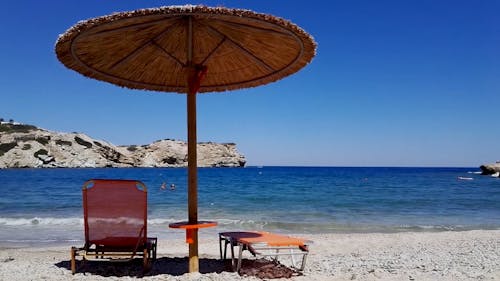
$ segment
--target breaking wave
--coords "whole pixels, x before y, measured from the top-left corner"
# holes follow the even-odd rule
[[[52,225],[56,226],[71,225],[83,225],[83,218],[71,217],[73,218],[67,218],[45,217],[19,218],[8,218],[0,217],[0,225],[9,226],[23,226],[46,225]]]

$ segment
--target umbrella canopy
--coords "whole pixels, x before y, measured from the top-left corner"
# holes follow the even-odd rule
[[[252,87],[275,81],[296,72],[310,62],[315,54],[315,42],[305,31],[288,21],[275,17],[246,10],[215,8],[200,6],[169,6],[119,13],[79,22],[59,37],[56,46],[56,52],[60,61],[68,67],[89,77],[130,88],[183,93],[187,92],[188,69],[189,65],[204,65],[209,70],[198,91],[202,93]]]
[[[196,93],[216,92],[257,86],[273,82],[296,72],[309,63],[315,55],[316,44],[310,35],[294,24],[284,19],[247,10],[187,5],[189,6],[171,6],[117,13],[80,22],[69,29],[59,37],[55,48],[58,59],[66,66],[86,76],[128,88],[167,92],[187,93],[188,138],[188,222],[194,225],[198,223],[197,207],[196,100]],[[193,242],[189,245],[190,271],[198,271],[198,251],[197,232],[194,233]]]

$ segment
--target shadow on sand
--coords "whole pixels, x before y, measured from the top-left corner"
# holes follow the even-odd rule
[[[188,272],[188,258],[178,258],[162,257],[153,262],[151,270],[147,273],[143,273],[142,259],[135,259],[131,261],[121,262],[85,261],[77,260],[77,273],[83,273],[91,275],[97,275],[107,277],[113,276],[118,277],[122,277],[126,276],[133,277],[137,277],[161,275],[165,274],[175,276],[179,276]],[[226,260],[202,258],[199,261],[199,270],[201,274],[212,273],[220,273],[224,271],[232,272],[230,260]],[[58,267],[70,270],[70,260],[66,261],[62,261],[55,264]]]
[[[97,275],[105,277],[137,277],[163,275],[179,276],[188,273],[188,257],[180,258],[176,257],[172,258],[168,257],[162,257],[153,262],[150,272],[143,273],[142,260],[140,259],[124,262],[113,262],[91,261],[82,262],[81,260],[77,261],[77,273],[84,273],[87,275]],[[302,274],[279,263],[264,259],[250,260],[244,259],[242,262],[242,267],[240,271],[240,275],[253,276],[263,279],[284,278],[288,278]],[[201,258],[199,261],[199,270],[201,274],[228,272],[233,272],[231,266],[231,260]],[[70,270],[70,260],[54,264],[58,267]]]

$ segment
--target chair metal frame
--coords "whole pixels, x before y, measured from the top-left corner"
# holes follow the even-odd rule
[[[259,256],[264,257],[271,257],[273,260],[278,261],[278,257],[283,256],[291,256],[292,267],[300,271],[304,270],[309,250],[309,245],[313,242],[305,239],[303,245],[294,245],[272,246],[266,242],[250,243],[241,240],[237,237],[230,235],[233,233],[240,233],[257,234],[260,232],[221,232],[219,235],[219,247],[221,259],[226,259],[227,247],[229,244],[231,248],[231,263],[233,271],[239,272],[241,268],[243,252],[247,250],[255,257]],[[295,258],[296,256],[302,256],[302,257],[299,267]],[[238,248],[238,255],[236,259],[234,249],[236,245]],[[223,242],[224,244],[224,252],[223,249]]]
[[[143,268],[145,272],[150,269],[152,260],[156,260],[157,244],[157,238],[147,237],[147,207],[144,213],[144,223],[137,237],[137,242],[134,248],[126,247],[103,245],[91,242],[89,238],[89,229],[87,211],[87,190],[93,185],[98,182],[128,182],[126,183],[134,182],[136,186],[142,188],[146,201],[146,207],[147,205],[147,189],[144,183],[134,180],[108,180],[94,179],[85,182],[82,189],[84,216],[85,238],[85,243],[83,247],[71,247],[71,258],[70,265],[72,273],[75,274],[77,269],[76,266],[76,257],[81,256],[84,262],[88,260],[105,261],[116,261],[125,262],[130,261],[136,257],[142,257],[143,261]]]

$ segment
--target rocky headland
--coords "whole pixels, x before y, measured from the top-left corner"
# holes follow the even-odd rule
[[[496,161],[498,162],[491,164],[485,164],[480,166],[481,171],[483,175],[495,175],[500,177],[500,162]]]
[[[94,139],[82,133],[62,133],[45,130],[31,125],[4,123],[0,123],[0,168],[77,168],[84,167],[88,168],[101,167],[183,167],[187,166],[187,142],[174,140],[161,140],[145,145],[116,146],[108,142]],[[243,167],[246,162],[245,157],[238,152],[234,143],[198,143],[198,167]]]

